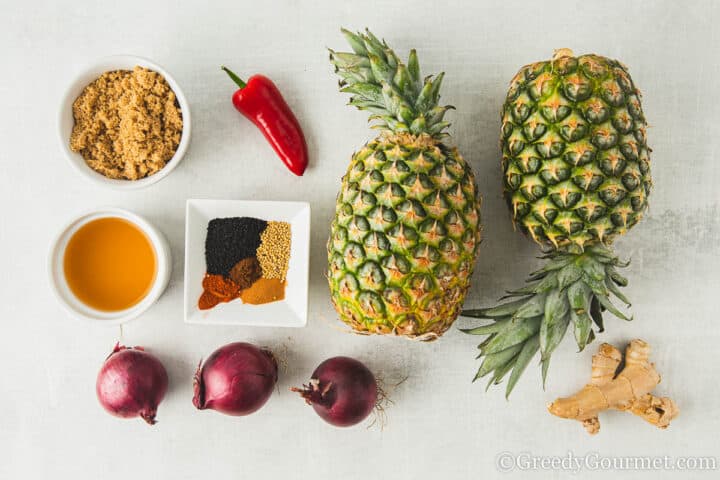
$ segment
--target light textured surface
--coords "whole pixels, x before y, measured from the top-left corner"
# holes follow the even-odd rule
[[[0,7],[0,51],[3,65],[0,86],[0,201],[0,316],[3,326],[3,376],[0,388],[0,478],[343,478],[494,478],[496,455],[504,451],[548,456],[596,452],[603,456],[717,456],[719,333],[717,298],[720,266],[720,104],[717,100],[720,6],[713,1],[457,2],[246,2],[128,2],[1,2]],[[594,52],[622,60],[643,92],[655,185],[648,216],[616,245],[621,256],[632,257],[627,292],[634,302],[632,324],[609,318],[601,340],[622,343],[639,336],[655,346],[654,360],[664,379],[657,392],[673,396],[683,412],[667,431],[659,431],[626,413],[603,414],[600,436],[589,438],[578,424],[549,416],[544,406],[556,396],[571,393],[587,381],[592,347],[578,355],[568,337],[554,356],[546,392],[541,391],[538,370],[531,366],[508,404],[499,389],[484,394],[482,384],[472,384],[476,340],[452,329],[435,344],[419,344],[397,339],[358,337],[342,332],[329,303],[324,248],[336,192],[351,153],[371,137],[364,115],[345,106],[347,98],[338,93],[324,46],[344,47],[338,26],[369,27],[387,38],[401,55],[416,46],[424,73],[446,70],[443,99],[459,109],[450,115],[456,144],[475,169],[484,197],[485,238],[467,306],[487,305],[506,288],[517,286],[536,263],[537,248],[512,230],[500,193],[498,114],[508,82],[521,65],[549,57],[555,47],[571,47],[577,52]],[[184,205],[186,197],[307,200],[313,207],[309,325],[301,330],[192,326],[182,323],[182,276]],[[56,109],[65,85],[84,62],[113,53],[133,53],[153,59],[173,73],[191,103],[194,123],[192,145],[182,165],[162,182],[139,192],[116,192],[98,188],[79,177],[62,156],[56,136]],[[167,292],[148,314],[120,330],[71,321],[48,292],[45,264],[51,238],[66,220],[82,210],[101,205],[121,206],[147,216],[169,237],[175,269]],[[279,383],[279,391],[259,413],[242,419],[195,411],[191,403],[191,376],[199,358],[232,340],[248,340],[284,351],[288,366]],[[390,383],[408,377],[394,392],[385,428],[337,430],[325,424],[287,388],[302,383],[321,360],[340,353],[361,358]],[[101,363],[117,339],[157,352],[169,370],[171,386],[154,427],[108,417],[95,400],[94,380]],[[263,72],[275,80],[305,127],[312,159],[309,171],[301,180],[288,174],[257,131],[229,104],[234,85],[217,68],[222,62],[243,74]],[[645,478],[706,478],[718,473],[657,471],[632,476]],[[546,471],[534,477],[562,478],[570,474]]]

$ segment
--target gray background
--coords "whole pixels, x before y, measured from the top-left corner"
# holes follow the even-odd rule
[[[129,0],[122,2],[3,2],[0,6],[0,49],[3,75],[0,84],[0,200],[0,311],[3,373],[0,390],[0,478],[286,478],[491,478],[498,475],[494,459],[502,451],[540,456],[597,453],[603,456],[718,456],[717,365],[720,359],[718,317],[720,138],[717,36],[720,9],[717,2],[633,1],[355,2],[155,2]],[[629,414],[613,412],[601,415],[602,433],[590,438],[577,423],[550,417],[544,406],[556,396],[573,392],[587,381],[595,344],[580,355],[568,337],[554,356],[546,392],[540,388],[538,368],[530,367],[508,403],[501,390],[483,391],[484,384],[472,384],[476,339],[452,329],[440,341],[425,345],[391,338],[367,338],[346,334],[330,308],[324,276],[324,247],[336,192],[351,153],[371,137],[365,114],[351,110],[338,90],[324,47],[345,48],[338,27],[371,28],[403,55],[416,46],[424,73],[447,72],[442,99],[458,108],[451,114],[453,139],[475,169],[484,198],[485,238],[467,306],[489,304],[536,265],[537,247],[513,231],[501,196],[498,143],[499,109],[509,80],[522,65],[549,57],[555,47],[572,47],[577,53],[594,52],[624,61],[644,94],[655,185],[647,218],[616,244],[618,253],[633,260],[627,272],[635,322],[609,318],[601,340],[622,344],[638,336],[650,342],[663,381],[657,392],[673,396],[683,412],[667,431],[659,431]],[[309,200],[313,210],[309,325],[301,330],[189,326],[182,323],[184,202],[189,197],[246,199]],[[176,76],[191,104],[194,126],[191,148],[181,166],[166,179],[146,190],[126,193],[101,189],[76,175],[61,154],[56,133],[57,106],[65,85],[85,62],[113,53],[133,53],[154,59]],[[49,242],[63,223],[82,210],[105,205],[121,206],[145,215],[168,236],[174,257],[174,274],[165,295],[144,317],[121,330],[71,321],[49,294],[45,266]],[[242,419],[195,411],[191,404],[191,376],[199,358],[222,344],[239,338],[283,350],[289,367],[280,380],[279,391],[258,414]],[[385,429],[335,429],[325,424],[287,388],[302,383],[321,360],[341,353],[363,359],[389,383],[410,377],[393,392]],[[154,428],[106,416],[94,397],[96,371],[118,337],[129,344],[144,345],[160,356],[169,370],[171,387]],[[308,173],[301,180],[288,174],[257,131],[229,103],[234,86],[218,67],[223,62],[245,76],[261,71],[275,80],[304,125],[312,159]],[[631,477],[688,478],[687,472],[641,472]],[[535,477],[565,477],[557,471],[536,473]]]

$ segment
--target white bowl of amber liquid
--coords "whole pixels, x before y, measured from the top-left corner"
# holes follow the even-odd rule
[[[162,233],[142,217],[126,210],[115,208],[105,208],[80,215],[65,226],[53,242],[48,261],[51,288],[63,307],[75,318],[111,325],[117,325],[138,317],[150,308],[160,297],[167,286],[170,277],[172,265],[169,247]]]

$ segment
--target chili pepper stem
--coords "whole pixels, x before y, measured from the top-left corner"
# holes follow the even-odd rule
[[[226,67],[225,66],[221,66],[221,70],[225,71],[232,80],[238,85],[240,89],[245,88],[247,84],[237,75]]]

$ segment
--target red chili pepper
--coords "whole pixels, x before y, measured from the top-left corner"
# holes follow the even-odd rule
[[[280,158],[291,172],[299,176],[303,175],[308,163],[308,158],[306,142],[301,128],[296,118],[273,82],[268,78],[262,75],[254,75],[245,82],[224,66],[222,68],[240,88],[233,95],[232,100],[236,109],[242,113],[259,128]]]

